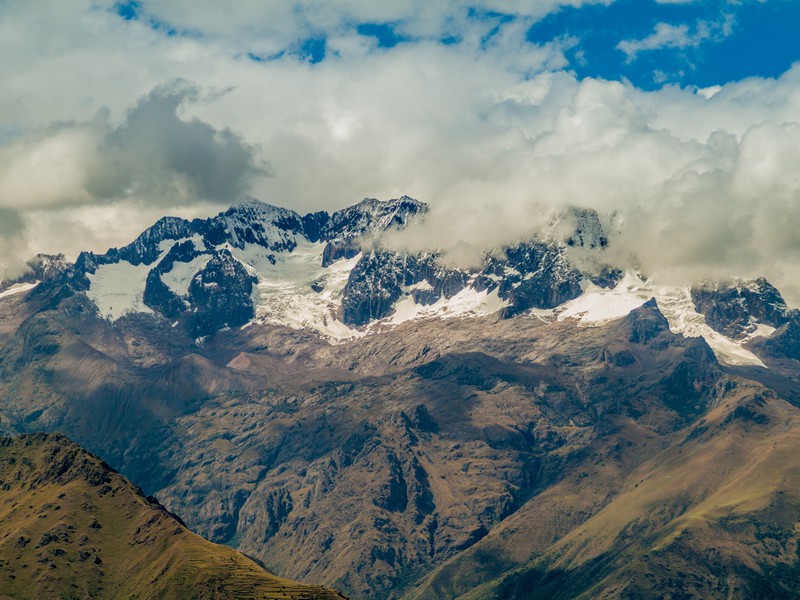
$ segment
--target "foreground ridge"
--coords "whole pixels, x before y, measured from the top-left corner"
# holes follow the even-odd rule
[[[304,585],[271,575],[245,556],[229,548],[211,543],[192,533],[153,498],[145,498],[140,491],[100,460],[59,434],[29,434],[16,438],[0,437],[0,598],[46,597],[53,598],[114,597],[169,598],[255,598],[336,600],[344,597],[323,587]]]

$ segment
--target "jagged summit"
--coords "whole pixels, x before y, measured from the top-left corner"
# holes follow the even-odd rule
[[[397,199],[383,201],[372,198],[366,198],[354,205],[333,213],[325,232],[329,238],[350,238],[361,235],[380,232],[392,229],[400,229],[408,225],[412,217],[424,215],[428,209],[428,205],[407,196],[403,196]]]
[[[266,211],[268,212],[274,209],[281,210],[288,210],[271,204],[250,195],[245,195],[239,200],[231,204],[227,212],[230,211],[247,210]]]
[[[300,214],[293,210],[266,202],[251,196],[246,196],[234,203],[226,210],[211,218],[205,221],[223,220],[235,216],[238,220],[254,222],[258,221],[265,222],[289,222],[301,218]]]
[[[599,213],[593,209],[571,205],[556,213],[551,220],[549,233],[558,241],[562,242],[569,246],[588,249],[603,249],[609,244],[608,236],[602,223]]]
[[[407,196],[401,198],[383,201],[372,198],[366,198],[356,204],[333,213],[321,231],[321,237],[328,241],[323,258],[323,264],[327,266],[337,259],[355,257],[361,249],[360,238],[374,239],[386,231],[403,229],[411,224],[414,219],[421,219],[428,210],[428,205]]]
[[[755,333],[759,327],[779,328],[797,316],[788,306],[778,290],[763,277],[752,280],[737,279],[728,281],[706,282],[692,288],[691,294],[697,311],[705,316],[707,322],[712,328],[726,336],[736,339],[743,339]]]
[[[39,253],[27,261],[21,268],[6,272],[0,282],[0,293],[14,285],[25,284],[32,284],[47,280],[56,277],[65,271],[68,267],[69,263],[63,254],[49,254]]]
[[[303,236],[304,228],[301,216],[294,211],[264,203],[254,198],[248,197],[216,216],[206,220],[197,220],[193,222],[194,229],[211,245],[216,246],[227,243],[235,248],[244,249],[247,244],[255,244],[273,251],[291,251],[296,247],[299,237]]]
[[[486,252],[481,265],[462,269],[440,263],[438,252],[408,252],[392,250],[382,245],[383,233],[415,226],[425,218],[429,205],[407,196],[388,200],[367,199],[332,213],[321,211],[304,215],[248,196],[213,217],[190,220],[164,216],[126,246],[102,254],[82,253],[72,266],[59,257],[33,260],[28,284],[3,282],[0,294],[22,293],[39,281],[47,281],[34,294],[60,298],[84,294],[103,317],[114,321],[127,315],[146,314],[165,319],[199,340],[222,329],[241,327],[250,323],[272,323],[315,332],[331,340],[351,339],[408,321],[496,314],[504,318],[532,314],[551,319],[575,318],[582,325],[594,325],[622,318],[655,296],[673,331],[706,339],[718,355],[732,364],[764,365],[747,347],[751,342],[799,320],[797,311],[790,310],[777,290],[764,279],[700,285],[691,290],[661,286],[608,264],[604,250],[609,243],[602,216],[593,209],[571,206],[555,215],[548,226],[532,239]]]

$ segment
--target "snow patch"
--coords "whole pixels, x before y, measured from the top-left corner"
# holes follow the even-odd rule
[[[298,329],[311,329],[330,339],[342,340],[363,336],[362,332],[349,327],[335,317],[341,304],[342,293],[350,273],[360,259],[361,254],[351,259],[337,261],[327,267],[322,267],[322,255],[325,243],[299,242],[293,252],[273,252],[259,245],[247,244],[243,250],[228,246],[230,252],[258,278],[258,284],[254,286],[253,297],[257,321],[279,324]],[[314,291],[312,285],[321,291]]]
[[[204,240],[200,234],[196,233],[187,239],[192,240],[195,250],[199,252],[206,251],[207,249],[206,245]]]
[[[435,303],[426,305],[416,303],[413,297],[409,295],[398,301],[395,305],[395,312],[380,323],[394,326],[407,321],[434,317],[446,319],[448,318],[486,316],[497,312],[508,305],[507,301],[500,298],[498,294],[498,288],[494,288],[491,292],[487,290],[477,291],[471,286],[463,289],[457,294],[450,298],[441,297]]]
[[[696,312],[689,287],[681,288],[656,286],[654,294],[661,310],[669,322],[671,331],[682,334],[688,337],[703,337],[715,353],[718,359],[722,362],[733,365],[752,365],[765,367],[764,363],[754,354],[743,347],[737,342],[727,338],[714,330],[706,323],[704,316]]]
[[[735,341],[729,339],[712,329],[706,322],[704,316],[696,312],[689,287],[683,288],[657,285],[653,279],[643,280],[637,273],[627,273],[614,289],[609,290],[590,284],[586,286],[583,295],[563,305],[555,310],[558,320],[570,318],[577,319],[579,326],[597,326],[623,317],[646,302],[651,298],[655,297],[660,310],[668,320],[670,329],[674,333],[680,333],[687,337],[703,337],[721,362],[733,365],[754,365],[764,367],[764,363],[754,354]],[[762,326],[761,332],[768,332],[767,326]]]
[[[776,330],[776,328],[762,323],[757,323],[756,329],[751,333],[747,337],[748,340],[758,337],[768,337],[772,335]]]
[[[94,274],[86,274],[91,284],[86,294],[95,303],[102,317],[114,321],[127,314],[139,312],[146,313],[153,313],[151,309],[144,304],[143,297],[147,277],[152,265],[133,265],[125,260],[114,264],[106,264],[98,266]]]
[[[407,289],[410,291],[414,290],[419,291],[430,291],[435,288],[426,280],[422,280],[422,281],[412,285]]]
[[[14,284],[4,291],[0,292],[0,298],[3,298],[23,293],[28,291],[32,289],[37,286],[41,282],[37,282],[33,283],[20,283]]]
[[[595,285],[590,282],[582,285],[584,292],[581,296],[563,305],[558,310],[558,321],[570,318],[577,319],[580,325],[597,325],[621,318],[642,305],[652,297],[652,293],[635,274],[627,274],[612,291]]]
[[[177,242],[176,240],[164,240],[158,244],[161,252],[158,258],[150,265],[141,264],[133,265],[125,260],[117,263],[99,265],[94,273],[86,273],[90,283],[86,296],[95,303],[102,317],[114,321],[127,314],[136,313],[153,313],[152,309],[144,304],[143,298],[147,277],[151,269],[161,261],[167,253]]]
[[[188,262],[175,262],[172,269],[167,273],[161,275],[162,282],[174,293],[180,297],[188,296],[189,291],[189,287],[193,277],[211,260],[211,255],[206,254],[198,256]]]

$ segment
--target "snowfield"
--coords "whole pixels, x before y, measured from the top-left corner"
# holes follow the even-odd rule
[[[34,283],[22,283],[14,284],[4,291],[0,293],[0,299],[3,298],[23,293],[28,291],[36,287],[39,283],[38,281]]]
[[[721,362],[733,365],[748,365],[765,366],[759,358],[740,344],[727,338],[707,325],[704,316],[696,312],[688,287],[658,286],[652,278],[644,280],[636,273],[627,273],[614,289],[608,290],[589,283],[584,285],[584,293],[579,297],[555,309],[553,313],[558,320],[576,319],[580,326],[597,326],[625,316],[652,298],[656,299],[660,310],[668,320],[671,332],[691,337],[703,337]],[[761,325],[751,337],[770,334],[774,329],[768,326]]]

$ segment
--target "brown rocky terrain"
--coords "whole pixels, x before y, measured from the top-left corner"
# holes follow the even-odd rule
[[[658,597],[665,588],[676,597],[750,597],[760,589],[779,596],[791,589],[797,562],[794,526],[800,508],[793,483],[800,461],[792,451],[798,399],[795,360],[761,355],[771,369],[722,367],[704,340],[673,334],[653,301],[627,317],[600,327],[579,327],[570,321],[548,323],[534,316],[414,321],[344,344],[332,345],[310,333],[266,324],[219,332],[200,345],[165,322],[142,315],[125,317],[112,324],[98,318],[79,293],[55,303],[32,295],[4,299],[0,312],[0,424],[6,431],[57,430],[67,433],[134,480],[200,534],[243,550],[280,575],[328,585],[357,598],[548,597],[610,597]]]

